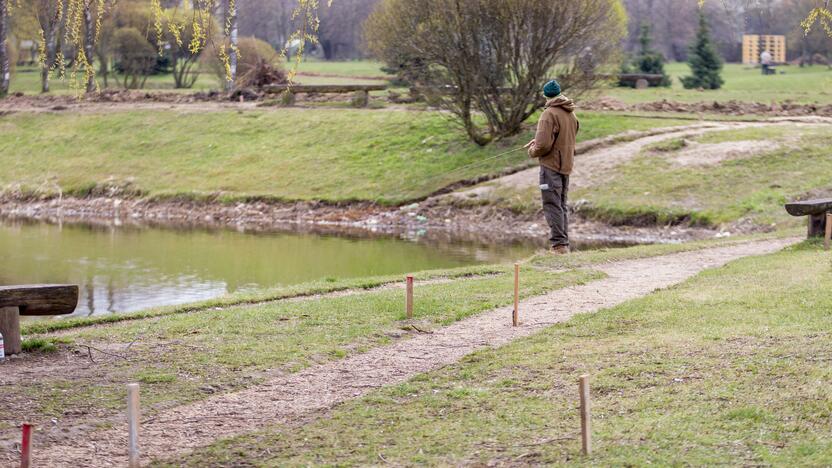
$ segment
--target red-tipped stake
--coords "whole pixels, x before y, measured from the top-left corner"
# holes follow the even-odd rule
[[[131,468],[138,468],[140,465],[139,459],[140,459],[138,438],[140,413],[139,400],[139,384],[134,383],[127,385],[128,394],[127,403],[128,426],[129,440],[128,454],[129,460],[128,466]]]
[[[827,252],[830,248],[830,241],[832,238],[832,213],[827,213],[826,218],[825,234],[824,247]]]
[[[580,405],[581,427],[582,451],[583,455],[590,455],[592,450],[591,441],[590,408],[589,377],[588,375],[582,375],[579,379]]]
[[[514,267],[514,305],[512,321],[513,326],[517,328],[519,321],[519,264],[515,262]]]
[[[412,275],[407,275],[406,280],[406,313],[407,319],[413,319],[413,285],[414,279]]]
[[[29,468],[31,461],[31,433],[32,425],[28,423],[22,423],[22,434],[21,455],[20,468]]]

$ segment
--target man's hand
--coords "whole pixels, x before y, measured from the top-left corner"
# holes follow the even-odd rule
[[[526,144],[523,148],[527,149],[534,145],[535,141],[533,138],[529,143]]]

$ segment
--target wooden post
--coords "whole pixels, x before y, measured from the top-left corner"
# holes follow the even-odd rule
[[[580,405],[581,427],[582,451],[583,455],[590,455],[592,451],[591,438],[590,411],[589,375],[582,375],[579,379]]]
[[[127,402],[127,406],[129,442],[129,449],[128,453],[129,461],[128,467],[132,468],[138,468],[140,465],[140,457],[138,439],[140,413],[139,400],[139,384],[133,383],[127,385],[128,395]]]
[[[32,442],[31,435],[32,425],[28,423],[23,423],[22,426],[21,457],[20,464],[20,468],[29,468],[31,464],[31,448]]]
[[[515,262],[514,267],[514,305],[512,321],[513,326],[517,328],[519,321],[519,264]]]
[[[825,250],[829,251],[830,247],[830,240],[832,240],[832,213],[827,213],[826,216],[824,246]]]
[[[3,336],[4,342],[5,354],[8,355],[18,354],[22,352],[22,344],[20,328],[19,307],[0,307],[0,332]]]
[[[413,318],[413,285],[414,279],[412,275],[407,275],[406,280],[406,315],[408,320]]]

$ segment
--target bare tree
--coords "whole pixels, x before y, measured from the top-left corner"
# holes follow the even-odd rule
[[[226,91],[233,91],[235,84],[237,73],[238,51],[239,53],[238,42],[239,31],[238,26],[237,0],[225,0],[221,3],[223,6],[223,12],[225,19],[223,28],[227,46],[227,59],[224,58],[226,62],[226,81],[225,85]]]
[[[246,0],[238,5],[239,19],[239,36],[252,36],[267,41],[276,49],[281,50],[286,44],[289,37],[295,29],[292,17],[296,2],[292,0]]]
[[[403,68],[406,77],[434,102],[454,115],[474,142],[483,146],[494,139],[517,134],[525,121],[542,105],[541,87],[548,78],[557,77],[571,94],[579,93],[594,85],[600,76],[595,71],[614,57],[625,32],[626,15],[619,0],[502,0],[498,2],[487,0],[384,0],[367,22],[367,39],[371,50],[393,68]]]
[[[49,80],[51,70],[55,67],[60,46],[61,32],[62,26],[64,22],[64,12],[66,7],[65,0],[36,0],[34,4],[35,13],[42,32],[42,42],[41,46],[43,55],[41,58],[41,91],[45,93],[49,92]]]
[[[362,56],[362,30],[360,26],[370,15],[378,2],[378,0],[338,0],[320,10],[320,22],[318,30],[318,38],[325,60],[356,58]]]
[[[0,0],[0,98],[8,94],[9,88],[11,68],[8,43],[8,31],[10,7],[10,0]]]

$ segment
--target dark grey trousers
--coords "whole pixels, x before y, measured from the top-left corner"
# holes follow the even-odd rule
[[[569,176],[558,173],[541,165],[540,170],[540,185],[544,215],[551,230],[550,242],[552,246],[569,246],[568,229],[568,215],[567,200],[569,181]]]

